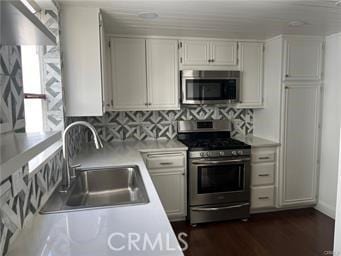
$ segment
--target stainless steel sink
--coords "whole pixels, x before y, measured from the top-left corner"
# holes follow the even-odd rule
[[[138,166],[125,166],[121,167],[100,168],[88,169],[79,171],[77,176],[71,186],[70,190],[66,193],[56,191],[46,204],[41,211],[42,214],[47,213],[81,210],[90,208],[109,207],[127,205],[145,204],[149,202],[149,199]]]

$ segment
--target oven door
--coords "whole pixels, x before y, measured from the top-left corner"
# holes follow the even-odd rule
[[[232,159],[227,158],[223,159],[190,159],[189,170],[189,202],[191,206],[198,205],[228,203],[246,201],[246,202],[250,200],[250,158]]]
[[[207,78],[209,79],[201,78],[183,78],[182,83],[182,104],[208,104],[227,103],[231,103],[239,101],[239,78]]]

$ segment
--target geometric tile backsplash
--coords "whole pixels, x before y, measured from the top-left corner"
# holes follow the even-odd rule
[[[197,107],[184,107],[180,110],[158,111],[142,111],[120,112],[107,112],[101,117],[91,117],[79,118],[82,120],[88,121],[95,127],[103,141],[107,142],[121,140],[138,140],[161,139],[172,139],[176,138],[177,132],[177,121],[182,120],[207,120],[211,119],[215,120],[226,119],[231,120],[233,124],[232,136],[240,134],[245,135],[253,133],[253,110],[249,109],[238,109],[226,106],[199,106]]]
[[[4,180],[0,180],[0,251],[0,255],[6,254],[8,247],[16,238],[26,223],[28,223],[44,204],[55,187],[60,181],[62,176],[63,160],[62,150],[60,150],[53,155],[46,162],[33,176],[28,173],[28,165],[26,164],[21,168],[12,173],[13,174]]]
[[[21,57],[21,50],[20,46],[8,46],[0,45],[0,128],[1,126],[0,133],[6,132],[14,130],[23,130],[25,125],[24,114],[24,97],[22,76]]]
[[[42,81],[44,89],[44,93],[46,94],[46,106],[45,127],[45,131],[58,131],[63,130],[64,126],[63,102],[62,95],[61,62],[60,54],[59,27],[59,20],[58,11],[47,10],[43,10],[40,14],[40,19],[45,25],[54,35],[56,37],[57,43],[56,45],[41,46],[42,70]]]

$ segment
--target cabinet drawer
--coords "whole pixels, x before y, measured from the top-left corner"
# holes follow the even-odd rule
[[[264,187],[252,187],[251,190],[251,208],[257,208],[270,207],[274,207],[274,186],[268,186]]]
[[[251,167],[251,184],[252,186],[265,185],[269,185],[274,183],[275,163],[259,163],[257,164],[252,164]]]
[[[261,162],[273,162],[275,161],[275,157],[276,153],[274,152],[269,151],[267,152],[262,152],[252,153],[252,162],[256,163]]]
[[[159,154],[147,154],[145,160],[146,164],[149,169],[172,168],[177,167],[185,167],[185,156],[181,153],[167,153],[163,154],[157,153]]]

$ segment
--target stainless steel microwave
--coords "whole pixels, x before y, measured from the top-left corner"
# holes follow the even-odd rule
[[[240,71],[212,71],[186,70],[181,71],[181,89],[182,95],[181,100],[182,104],[216,104],[235,103],[239,102],[240,92]]]

